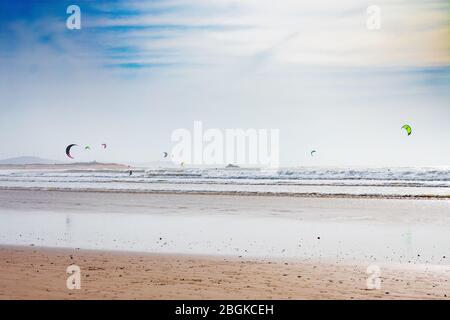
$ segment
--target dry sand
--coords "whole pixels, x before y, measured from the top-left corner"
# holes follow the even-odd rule
[[[282,261],[244,260],[221,257],[160,255],[133,253],[120,253],[67,249],[54,249],[31,247],[16,247],[2,246],[0,250],[0,299],[446,299],[450,294],[450,272],[441,270],[398,269],[382,267],[382,282],[380,290],[366,290],[366,266],[316,264]],[[81,290],[67,290],[66,285],[66,268],[74,263],[81,268]]]

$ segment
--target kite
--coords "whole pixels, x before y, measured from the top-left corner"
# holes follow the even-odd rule
[[[412,131],[412,128],[407,124],[406,124],[402,126],[402,129],[405,129],[409,137],[410,134],[411,136]]]
[[[108,144],[103,143],[101,144],[104,149],[106,149],[107,145]]]
[[[164,158],[167,158],[168,154],[167,152],[163,152],[164,154]]]
[[[85,150],[90,150],[90,146],[85,146]]]
[[[66,154],[69,158],[74,159],[70,153],[71,148],[75,146],[77,146],[77,144],[71,144],[67,146],[66,149]]]
[[[311,152],[311,156],[315,155],[313,154],[317,152],[316,150],[312,150]]]

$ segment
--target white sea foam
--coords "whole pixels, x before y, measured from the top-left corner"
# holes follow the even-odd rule
[[[404,168],[341,168],[319,167],[302,167],[273,170],[254,168],[134,168],[131,177],[128,170],[9,170],[0,171],[0,188],[35,188],[83,190],[100,190],[104,191],[113,190],[148,192],[197,192],[271,194],[306,195],[323,195],[402,196],[450,197],[450,167]]]

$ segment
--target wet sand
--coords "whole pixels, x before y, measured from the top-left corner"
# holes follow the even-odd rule
[[[420,200],[316,199],[256,196],[252,197],[175,194],[161,195],[153,194],[41,191],[10,191],[0,192],[0,245],[6,245],[75,248],[95,250],[111,250],[169,254],[208,255],[224,255],[247,258],[278,258],[312,262],[372,264],[386,263],[444,265],[450,261],[450,228],[448,212],[450,203],[445,201]]]
[[[256,196],[176,193],[172,192],[164,193],[110,192],[95,191],[37,190],[24,189],[13,190],[0,189],[0,210],[10,210],[24,212],[39,211],[65,213],[122,213],[178,215],[195,215],[209,216],[218,215],[260,217],[278,217],[306,221],[339,221],[348,222],[357,221],[370,223],[397,224],[418,223],[422,224],[450,226],[450,200],[379,199],[345,199],[337,197],[324,198],[310,197]]]
[[[385,266],[381,267],[381,289],[368,290],[366,286],[366,267],[359,265],[339,265],[291,262],[278,260],[272,261],[200,256],[172,255],[157,255],[141,253],[127,253],[65,249],[56,249],[29,247],[15,247],[1,246],[0,251],[0,299],[447,299],[450,294],[450,270],[415,269],[398,269]],[[66,286],[66,267],[75,264],[81,268],[81,289],[69,290]]]

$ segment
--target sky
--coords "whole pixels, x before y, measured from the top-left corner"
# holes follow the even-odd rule
[[[72,143],[92,146],[91,152],[77,152],[77,161],[147,162],[161,160],[163,152],[172,149],[171,133],[178,128],[193,129],[194,121],[202,121],[204,128],[229,129],[279,129],[281,166],[450,166],[450,10],[448,1],[426,0],[395,0],[385,1],[345,0],[341,1],[259,0],[200,0],[114,1],[60,0],[23,1],[3,0],[0,4],[0,159],[18,156],[36,156],[58,160],[69,160],[65,155],[65,146]],[[66,8],[74,3],[81,9],[81,29],[68,30]],[[379,30],[369,30],[366,25],[369,5],[377,5],[380,9],[381,25]],[[400,128],[405,124],[410,124],[414,132],[408,137]],[[102,150],[101,143],[108,143],[108,150]],[[309,152],[318,150],[313,158]]]

